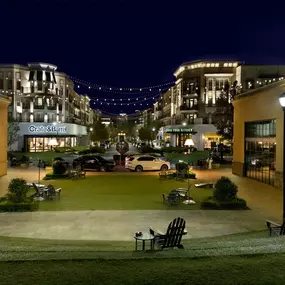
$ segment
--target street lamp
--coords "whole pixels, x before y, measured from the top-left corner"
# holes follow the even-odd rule
[[[182,122],[184,123],[181,125],[186,126],[186,122]]]
[[[282,181],[283,195],[283,222],[285,219],[285,153],[284,149],[285,143],[285,93],[281,93],[281,94],[279,98],[279,102],[282,108],[283,112],[283,177]]]
[[[90,126],[90,132],[94,131],[93,130],[92,126],[91,128]]]

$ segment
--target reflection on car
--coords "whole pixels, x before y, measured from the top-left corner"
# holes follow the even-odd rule
[[[82,170],[90,170],[103,172],[110,171],[114,170],[115,165],[116,165],[114,161],[111,161],[107,160],[101,156],[95,155],[84,155],[77,158],[73,161],[73,168],[76,168]]]

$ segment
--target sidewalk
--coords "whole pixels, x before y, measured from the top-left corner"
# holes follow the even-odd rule
[[[199,210],[183,211],[176,211],[170,210],[162,211],[158,210],[140,211],[119,211],[76,211],[54,212],[14,213],[0,213],[0,236],[52,239],[71,240],[93,240],[116,241],[132,241],[134,232],[139,231],[148,231],[150,226],[161,231],[165,231],[169,223],[178,216],[183,217],[186,221],[186,226],[188,233],[185,237],[186,239],[204,237],[211,237],[257,230],[261,230],[265,228],[264,218],[252,211],[203,211]]]

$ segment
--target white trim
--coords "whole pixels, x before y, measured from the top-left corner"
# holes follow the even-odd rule
[[[233,76],[233,73],[214,73],[210,74],[204,74],[205,77],[229,77]]]

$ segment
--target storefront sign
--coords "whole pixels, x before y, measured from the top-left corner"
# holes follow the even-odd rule
[[[167,133],[191,133],[196,132],[191,128],[166,128],[165,131]]]
[[[45,125],[41,125],[37,126],[33,125],[30,125],[29,128],[29,132],[34,134],[43,133],[67,133],[67,126],[62,125],[64,126]]]

